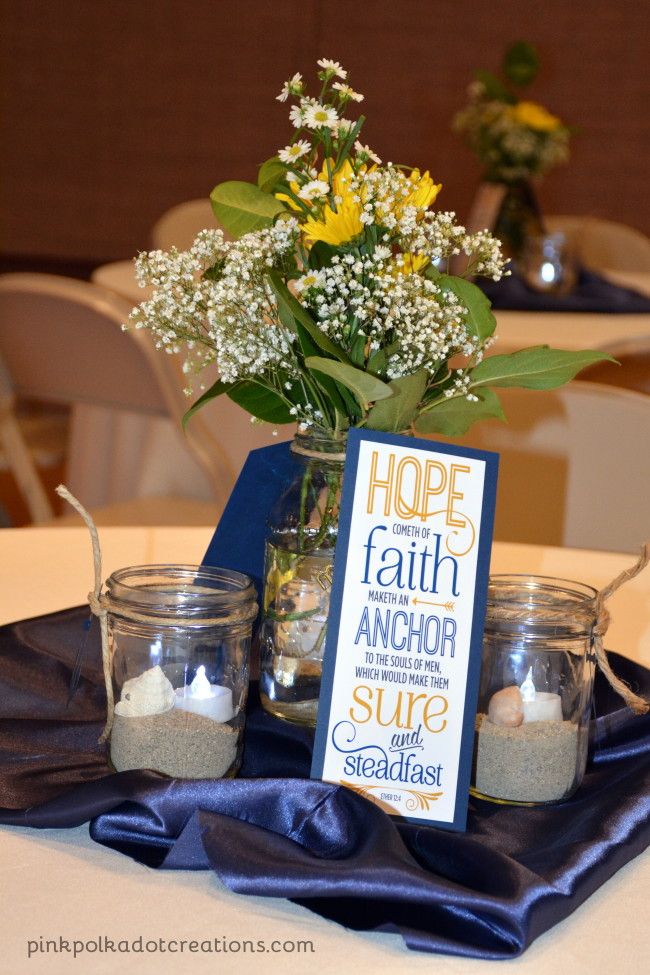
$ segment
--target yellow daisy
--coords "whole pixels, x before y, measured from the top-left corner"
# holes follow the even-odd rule
[[[428,256],[408,253],[400,254],[402,262],[396,261],[391,270],[391,275],[396,276],[400,273],[406,275],[415,274],[424,269],[429,262]]]
[[[536,103],[528,101],[521,101],[509,110],[509,114],[514,121],[520,124],[537,131],[548,132],[554,131],[562,127],[562,123],[560,119],[549,112],[542,106]]]
[[[426,209],[434,202],[442,188],[442,184],[435,184],[430,176],[428,171],[421,175],[419,169],[413,169],[408,178],[412,186],[410,193],[396,209],[395,214],[399,217],[406,206],[414,206],[422,209]]]
[[[332,245],[338,245],[346,243],[363,232],[363,224],[361,220],[362,206],[359,200],[355,201],[349,183],[354,174],[351,165],[347,159],[339,170],[332,176],[332,188],[334,196],[343,202],[338,203],[336,211],[326,204],[320,217],[308,217],[303,226],[304,240],[311,245],[320,240]],[[328,179],[325,165],[320,178]]]

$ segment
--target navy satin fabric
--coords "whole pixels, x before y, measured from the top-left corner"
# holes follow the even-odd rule
[[[254,685],[251,690],[244,766],[238,780],[176,781],[146,770],[111,774],[104,749],[97,745],[105,708],[97,633],[91,631],[79,689],[69,708],[66,703],[71,663],[82,636],[87,610],[77,609],[0,628],[0,822],[40,828],[67,828],[89,822],[93,839],[153,867],[172,869],[213,869],[232,890],[246,894],[287,897],[351,929],[399,932],[410,948],[488,959],[510,958],[521,953],[537,936],[568,915],[621,866],[643,850],[650,840],[650,717],[631,718],[603,680],[598,682],[592,734],[594,754],[583,785],[574,798],[560,805],[525,809],[471,800],[466,834],[394,822],[375,806],[346,789],[308,780],[312,742],[311,732],[276,721],[261,710]],[[612,654],[615,669],[641,693],[650,694],[650,672]]]
[[[530,288],[516,270],[498,282],[481,281],[480,286],[490,300],[495,310],[513,310],[551,312],[570,312],[624,314],[635,314],[650,313],[650,298],[633,290],[616,285],[590,270],[581,267],[574,289],[569,294],[559,295],[537,292]]]

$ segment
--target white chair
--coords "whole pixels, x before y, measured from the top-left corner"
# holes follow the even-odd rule
[[[163,214],[154,225],[150,233],[151,248],[169,251],[173,246],[180,250],[188,249],[193,243],[200,230],[218,227],[209,199],[197,199],[178,204]],[[92,280],[96,283],[136,305],[147,298],[151,289],[139,287],[136,281],[133,260],[118,260],[99,266],[92,272]]]
[[[14,392],[6,366],[0,356],[0,446],[3,452],[2,466],[9,469],[34,521],[44,521],[52,517],[53,513],[48,497],[39,476],[33,451],[19,424],[15,409],[16,405]]]
[[[545,228],[550,232],[562,232],[574,246],[577,258],[585,265],[596,270],[606,270],[650,273],[650,240],[641,232],[624,224],[599,218],[563,215],[544,216]]]
[[[498,390],[509,423],[488,420],[474,427],[458,442],[500,453],[500,465],[495,536],[499,540],[617,551],[636,551],[650,536],[650,397],[625,390],[576,381],[555,391]]]
[[[178,204],[167,211],[160,217],[151,230],[151,242],[154,249],[168,250],[175,246],[180,250],[189,249],[200,229],[218,227],[209,199],[197,199]]]
[[[188,405],[170,358],[155,349],[148,334],[141,331],[121,331],[131,306],[113,294],[93,284],[51,275],[31,274],[7,274],[0,277],[0,356],[4,366],[0,383],[2,409],[0,431],[9,463],[27,500],[35,523],[52,518],[52,507],[45,495],[13,414],[14,397],[21,395],[76,407],[79,415],[73,422],[67,480],[71,490],[92,508],[115,502],[122,503],[151,495],[176,496],[209,502],[212,520],[224,506],[238,470],[220,443],[197,414],[182,437],[180,420]],[[145,461],[148,445],[138,438],[138,420],[147,425],[151,417],[157,418],[162,436],[168,439],[167,453],[154,474]],[[129,452],[120,435],[120,424],[129,429],[130,446],[139,470],[134,478],[124,454]],[[150,523],[145,501],[138,506],[140,523]],[[91,435],[82,435],[89,416]],[[100,489],[94,498],[91,489],[93,484]]]

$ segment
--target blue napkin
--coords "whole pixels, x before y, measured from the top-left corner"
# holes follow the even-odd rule
[[[297,463],[290,449],[290,440],[251,451],[248,456],[203,559],[203,564],[236,570],[247,574],[253,579],[261,605],[264,568],[264,547],[270,513],[297,469]]]
[[[555,295],[533,291],[515,270],[507,277],[498,282],[482,281],[477,282],[491,302],[494,310],[519,310],[523,311],[631,314],[650,313],[650,298],[631,290],[616,285],[592,271],[582,268],[579,272],[577,282],[572,292],[565,295]]]

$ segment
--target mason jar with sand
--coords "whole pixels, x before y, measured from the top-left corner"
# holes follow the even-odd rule
[[[507,802],[532,804],[556,802],[568,798],[579,787],[586,767],[595,657],[593,645],[598,593],[587,585],[555,578],[497,575],[490,578],[476,729],[472,791],[475,795]]]
[[[224,569],[187,565],[125,567],[108,578],[105,598],[114,705],[110,730],[110,758],[117,771],[146,768],[179,778],[219,778],[235,775],[241,763],[252,624],[257,613],[256,594],[249,577]]]

